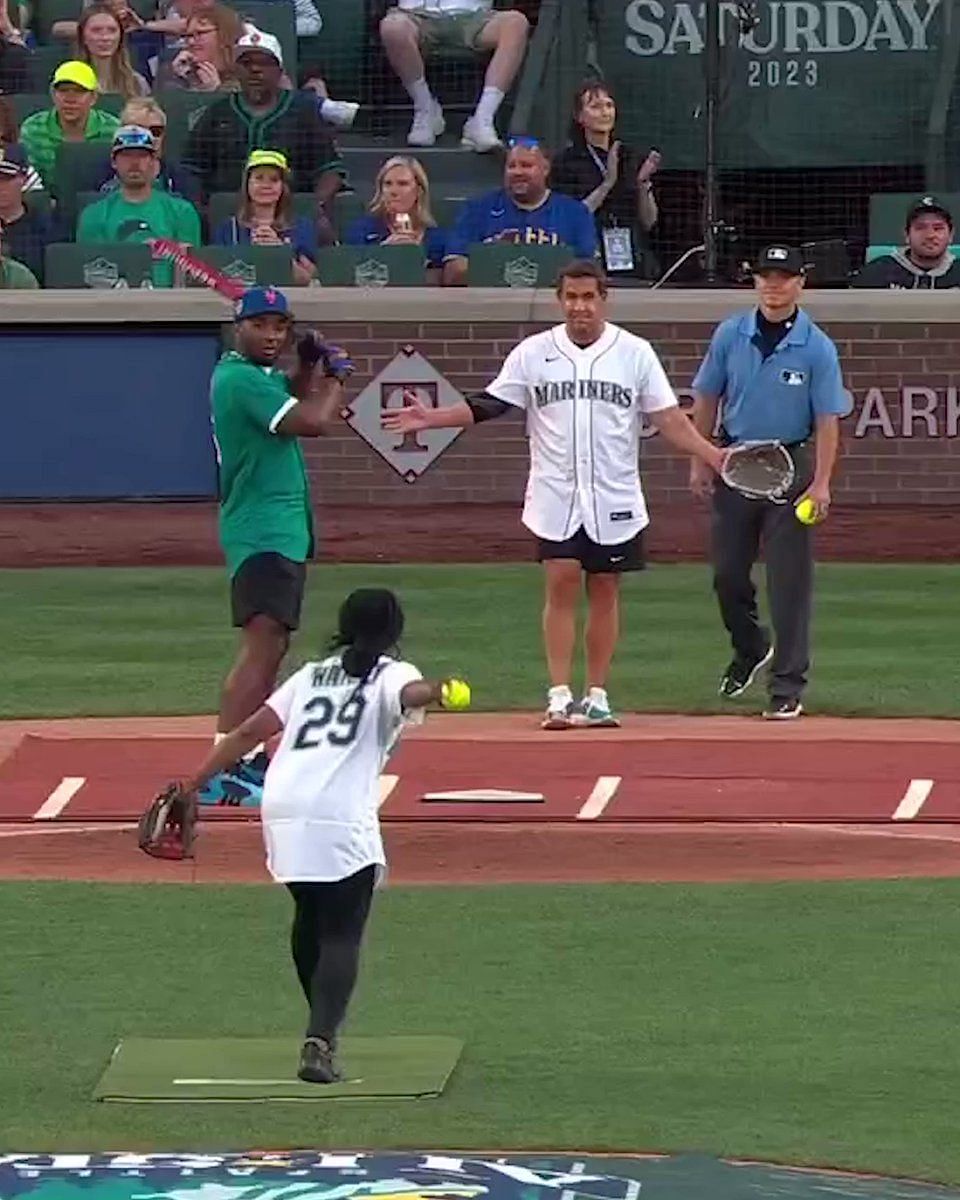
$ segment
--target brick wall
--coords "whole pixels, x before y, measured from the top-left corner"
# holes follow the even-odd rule
[[[844,423],[843,459],[835,491],[838,499],[854,504],[948,505],[960,501],[960,460],[953,450],[960,423],[960,323],[879,321],[821,322],[838,346],[846,384],[854,396],[855,412]],[[518,502],[522,497],[528,457],[519,419],[505,417],[464,433],[415,484],[407,483],[350,429],[307,447],[308,461],[317,496],[327,503],[420,505],[440,502]],[[462,392],[483,389],[515,342],[545,325],[524,323],[380,322],[337,324],[326,321],[325,334],[349,347],[359,366],[353,389],[359,390],[407,345],[412,345]],[[654,343],[678,392],[688,388],[714,324],[685,321],[658,324],[622,322]],[[644,485],[654,507],[686,498],[686,467],[653,436],[643,443]]]

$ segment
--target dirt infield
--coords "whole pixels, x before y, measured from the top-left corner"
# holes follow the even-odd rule
[[[889,796],[886,822],[841,821],[812,811],[809,822],[796,814],[789,824],[760,817],[750,822],[618,820],[616,798],[604,814],[552,817],[557,809],[545,804],[542,817],[509,820],[500,804],[488,816],[466,806],[441,820],[410,816],[413,797],[400,797],[401,787],[384,804],[385,833],[394,883],[698,882],[953,876],[960,874],[960,821],[942,814],[934,825],[917,819],[891,820]],[[743,776],[756,775],[777,743],[793,743],[798,787],[804,771],[843,758],[848,772],[867,777],[878,768],[876,747],[911,747],[910,770],[937,763],[945,785],[960,729],[956,722],[809,719],[789,729],[744,718],[634,717],[619,731],[575,731],[581,770],[600,775],[615,754],[622,763],[632,747],[638,763],[631,776],[624,766],[624,787],[662,784],[643,775],[643,761],[695,743],[701,763],[717,755],[717,773],[732,770],[730,757],[739,755]],[[119,819],[117,806],[98,814],[96,794],[70,818],[70,805],[56,819],[11,817],[0,826],[0,878],[109,880],[117,882],[266,882],[260,834],[256,819],[223,819],[216,811],[203,820],[197,860],[187,864],[158,863],[138,853],[131,822]],[[514,761],[537,767],[545,792],[562,791],[570,779],[550,774],[557,760],[531,714],[437,717],[408,738],[416,761],[432,751],[438,783],[464,738],[490,761],[490,785],[511,781]],[[130,760],[129,743],[181,739],[184,753],[200,755],[213,726],[211,718],[172,718],[156,720],[20,721],[0,725],[0,771],[15,764],[28,739],[45,738],[65,755],[99,740],[106,765]],[[848,780],[820,783],[821,792],[836,794],[839,812],[847,802]],[[702,773],[687,779],[694,800],[716,781]],[[683,769],[677,766],[668,782],[675,787],[684,785]],[[404,760],[399,754],[388,769],[402,772]],[[460,810],[474,813],[469,823],[456,818]],[[128,813],[137,811],[125,794],[122,801]],[[129,787],[140,796],[137,779],[130,775]],[[916,782],[902,778],[894,793]],[[802,745],[812,766],[803,769]],[[34,798],[38,805],[52,780]]]
[[[0,568],[69,565],[209,565],[223,562],[217,541],[215,505],[207,502],[181,503],[126,502],[111,504],[96,503],[0,505]],[[348,508],[321,505],[318,514],[322,560],[338,562],[444,562],[529,561],[532,556],[531,535],[520,525],[518,508],[511,505],[450,505]],[[960,530],[953,510],[947,507],[846,509],[840,504],[817,534],[817,556],[823,560],[949,562],[960,560]],[[647,542],[650,557],[663,561],[702,561],[706,539],[706,509],[691,504],[655,511]]]

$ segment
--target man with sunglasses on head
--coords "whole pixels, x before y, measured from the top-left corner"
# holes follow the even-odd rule
[[[593,216],[580,200],[550,190],[547,183],[550,171],[550,156],[538,140],[531,137],[514,137],[509,140],[503,188],[465,201],[448,241],[442,281],[447,286],[464,286],[467,280],[469,248],[472,244],[506,242],[521,245],[570,247],[577,259],[595,259],[597,252],[597,237]]]
[[[138,126],[123,126],[115,134],[112,150],[112,160],[119,182],[119,188],[84,209],[78,222],[77,243],[95,244],[102,243],[142,244],[153,238],[168,238],[178,242],[196,246],[201,244],[200,216],[192,205],[182,198],[154,188],[160,168],[155,142],[149,130]],[[171,264],[162,262],[154,265],[153,280],[155,286],[173,286],[173,269]]]
[[[169,158],[166,150],[167,118],[163,109],[154,97],[136,97],[126,104],[121,113],[121,124],[146,128],[153,136],[160,168],[154,187],[168,193],[181,196],[195,205],[199,204],[201,199],[199,183],[194,175]],[[112,154],[108,151],[92,168],[89,177],[89,186],[83,186],[78,190],[85,191],[112,192],[121,185],[115,170]]]

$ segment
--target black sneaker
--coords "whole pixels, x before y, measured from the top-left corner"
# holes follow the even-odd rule
[[[297,1074],[299,1079],[312,1083],[327,1084],[339,1082],[342,1076],[335,1063],[333,1045],[322,1037],[309,1037],[305,1040],[301,1053],[299,1067]]]
[[[772,699],[762,715],[764,719],[775,720],[792,720],[800,717],[803,713],[803,706],[798,697],[788,699]]]
[[[758,659],[750,660],[745,660],[735,657],[729,664],[721,678],[719,689],[719,694],[725,698],[735,698],[744,693],[754,680],[757,674],[762,667],[769,663],[773,656],[773,648],[771,644]]]

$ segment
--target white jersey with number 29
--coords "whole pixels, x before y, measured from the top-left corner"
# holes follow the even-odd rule
[[[284,725],[282,737],[265,776],[261,813],[268,871],[279,882],[330,882],[345,878],[370,865],[386,865],[379,823],[379,775],[409,717],[402,709],[400,696],[404,686],[423,677],[413,664],[382,656],[361,690],[358,679],[343,670],[339,653],[320,662],[309,662],[289,678],[266,702]]]
[[[594,542],[607,545],[628,541],[650,523],[639,473],[639,440],[642,415],[676,406],[678,402],[657,355],[648,342],[609,322],[598,340],[583,348],[571,341],[563,324],[522,340],[507,357],[498,376],[486,389],[488,394],[525,411],[530,449],[530,468],[522,521],[536,536],[549,541],[566,541],[582,527]]]

